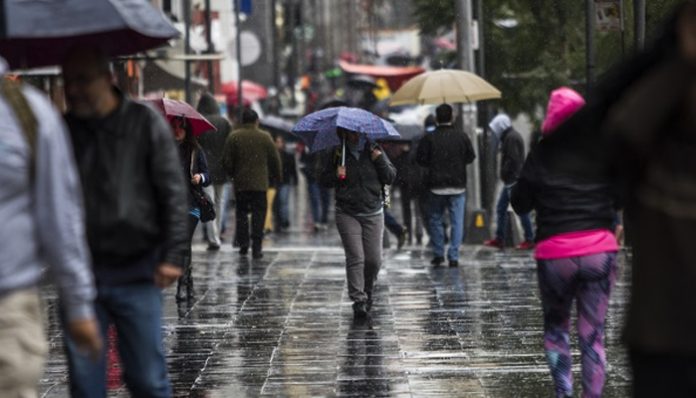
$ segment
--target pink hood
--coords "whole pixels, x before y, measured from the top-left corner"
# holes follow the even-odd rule
[[[549,101],[547,109],[546,117],[542,125],[542,134],[547,135],[552,132],[586,103],[581,95],[572,89],[567,87],[562,87],[552,91]]]

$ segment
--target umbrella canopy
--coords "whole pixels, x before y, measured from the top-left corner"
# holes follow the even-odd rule
[[[268,90],[263,85],[247,80],[242,80],[242,99],[244,104],[262,100],[268,98]],[[237,97],[238,85],[236,81],[231,81],[223,84],[222,83],[221,92],[227,96],[227,102],[231,104],[237,104]]]
[[[471,102],[479,100],[501,98],[501,92],[482,78],[470,72],[448,69],[443,69],[422,74],[413,78],[404,84],[399,90],[395,92],[391,100],[391,105],[416,104],[431,104],[450,103]]]
[[[175,100],[164,98],[152,99],[144,100],[144,102],[149,103],[156,107],[167,119],[171,123],[172,120],[179,117],[183,117],[191,126],[193,136],[199,136],[208,131],[216,131],[217,129],[203,116],[190,105],[182,101]]]
[[[357,75],[350,78],[347,82],[348,86],[358,89],[373,89],[378,87],[377,82],[376,84],[376,79],[370,76],[366,75]]]
[[[305,141],[312,152],[336,146],[342,144],[336,133],[338,127],[360,133],[367,139],[374,141],[382,139],[398,138],[399,134],[389,122],[365,110],[347,107],[334,107],[315,112],[305,116],[294,126],[293,131]]]
[[[164,15],[146,0],[76,0],[44,1],[6,0],[0,4],[4,6],[0,14],[0,53],[13,69],[55,65],[60,64],[69,50],[76,45],[97,47],[110,56],[131,54],[162,45],[172,38],[176,37],[180,34]]]
[[[267,130],[274,136],[280,135],[287,141],[298,141],[299,137],[292,132],[293,127],[293,123],[279,117],[270,115],[271,116],[266,116],[260,119],[259,122],[261,128]]]

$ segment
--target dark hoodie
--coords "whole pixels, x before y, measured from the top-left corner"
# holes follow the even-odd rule
[[[223,149],[227,138],[231,131],[231,126],[228,120],[220,114],[220,109],[215,99],[210,94],[206,93],[201,96],[196,109],[216,127],[217,131],[210,131],[203,134],[198,138],[199,143],[203,149],[208,163],[208,168],[210,177],[213,184],[224,184],[227,180],[222,164]]]

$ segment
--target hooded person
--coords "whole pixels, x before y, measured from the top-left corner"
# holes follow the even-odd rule
[[[208,244],[208,250],[219,250],[221,243],[221,227],[225,214],[225,206],[230,189],[225,171],[222,165],[223,150],[225,142],[231,131],[231,124],[220,112],[220,108],[214,97],[205,92],[198,101],[197,110],[215,127],[217,131],[207,131],[197,139],[204,152],[208,163],[208,168],[211,184],[203,189],[213,199],[217,218],[204,224]]]
[[[612,187],[605,178],[579,179],[539,162],[539,152],[544,150],[544,146],[536,146],[525,162],[517,182],[512,188],[512,206],[518,214],[526,214],[535,209],[537,216],[537,242],[535,254],[544,319],[544,347],[555,386],[556,396],[561,397],[573,396],[572,358],[569,341],[569,330],[572,302],[578,300],[578,335],[581,354],[583,396],[601,397],[605,379],[606,357],[603,344],[604,326],[610,294],[616,280],[618,243],[611,231],[616,205]],[[569,117],[585,104],[584,99],[571,88],[561,87],[551,93],[546,116],[542,126],[542,141],[551,134]]]
[[[628,347],[633,374],[633,393],[635,397],[650,397],[667,395],[675,397],[692,397],[696,395],[696,341],[693,337],[696,321],[693,305],[696,300],[696,249],[692,237],[696,231],[696,135],[696,119],[694,110],[696,106],[696,1],[686,1],[681,3],[647,50],[627,60],[613,69],[595,86],[593,95],[586,106],[539,144],[544,150],[541,162],[579,179],[606,177],[618,188],[624,203],[628,234],[631,238],[631,291],[624,337]]]
[[[513,128],[512,123],[508,115],[503,113],[496,116],[489,122],[489,127],[500,143],[501,158],[500,177],[503,183],[503,187],[500,193],[496,207],[497,226],[494,239],[484,241],[485,245],[499,248],[503,248],[505,244],[508,206],[510,202],[510,189],[517,182],[525,157],[525,149],[523,137]],[[529,213],[518,215],[524,231],[524,241],[517,246],[518,249],[526,250],[534,246],[534,237]]]

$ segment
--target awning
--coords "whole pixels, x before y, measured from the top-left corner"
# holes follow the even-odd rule
[[[354,64],[343,61],[339,61],[339,65],[346,73],[368,75],[377,78],[384,78],[387,82],[391,91],[396,91],[404,83],[413,77],[422,73],[426,70],[421,67],[404,67],[380,66],[365,64]]]

